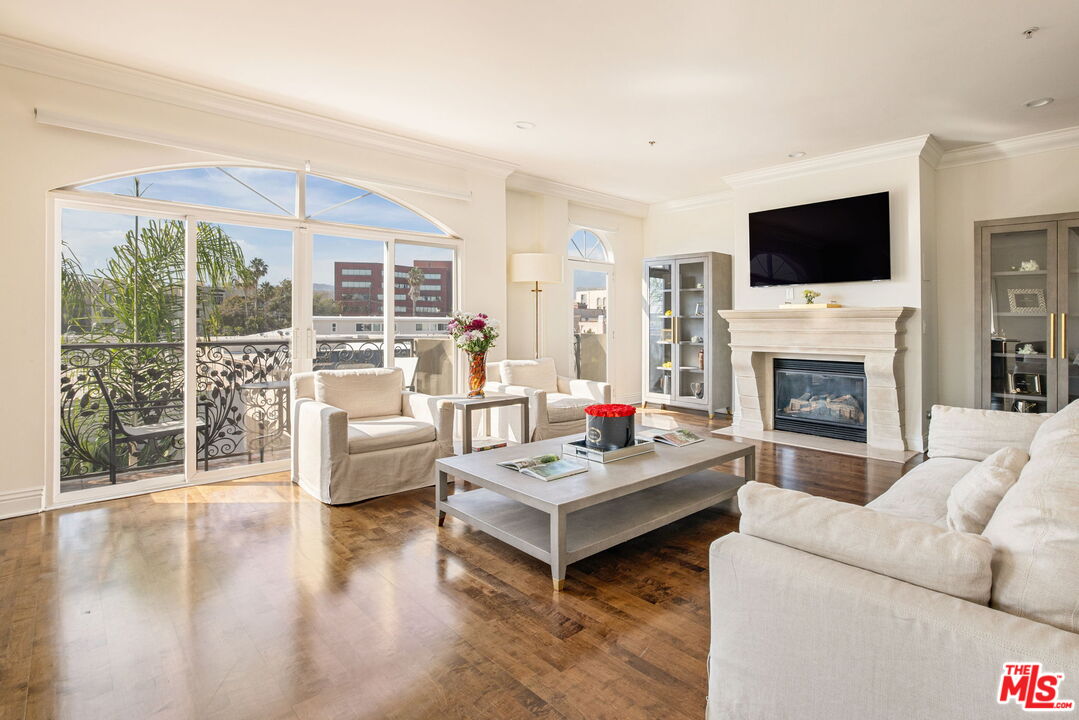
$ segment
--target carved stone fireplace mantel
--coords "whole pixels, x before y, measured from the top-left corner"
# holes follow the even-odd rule
[[[867,308],[845,308],[749,310],[721,310],[717,312],[729,323],[734,377],[738,405],[731,431],[773,431],[773,359],[777,357],[858,361],[863,362],[866,376],[867,419],[866,445],[879,450],[905,451],[903,419],[903,361],[905,353],[906,320],[915,311],[907,307]]]

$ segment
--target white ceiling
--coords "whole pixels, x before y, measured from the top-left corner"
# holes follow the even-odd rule
[[[803,3],[786,0],[651,0],[401,0],[374,2],[367,0],[186,0],[180,3],[139,0],[15,0],[0,4],[0,33],[124,65],[510,161],[528,173],[649,203],[721,190],[724,175],[787,162],[787,153],[800,150],[814,156],[932,132],[949,148],[1079,125],[1079,2],[1072,0],[837,0]],[[1049,95],[1057,102],[1035,111],[1023,106],[1027,100]],[[1029,41],[1021,33],[1032,24],[1043,28]],[[518,119],[537,123],[533,131],[515,129]]]

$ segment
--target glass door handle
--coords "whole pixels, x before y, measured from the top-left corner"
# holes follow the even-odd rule
[[[1053,313],[1049,313],[1049,348],[1048,359],[1055,359],[1055,351],[1056,329],[1055,325],[1056,315]]]
[[[1067,332],[1067,314],[1061,311],[1060,316],[1061,339],[1060,340],[1060,351],[1061,359],[1068,359]]]

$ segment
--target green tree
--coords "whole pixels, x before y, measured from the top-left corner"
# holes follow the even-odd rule
[[[417,314],[416,308],[417,302],[420,296],[421,287],[424,277],[423,269],[419,267],[413,267],[408,270],[407,279],[409,288],[408,292],[408,296],[411,301],[412,307],[413,315]]]

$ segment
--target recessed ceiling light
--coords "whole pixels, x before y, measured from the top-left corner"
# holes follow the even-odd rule
[[[527,121],[518,121],[513,124],[517,129],[526,130],[534,129],[536,127],[535,123]]]
[[[1044,97],[1032,100],[1025,103],[1025,106],[1029,108],[1038,108],[1046,106],[1054,102],[1054,98],[1050,97]]]
[[[794,152],[788,153],[787,157],[794,159],[801,158],[806,156],[806,152],[802,151],[798,151]]]

